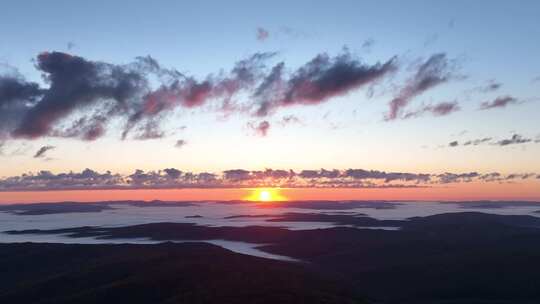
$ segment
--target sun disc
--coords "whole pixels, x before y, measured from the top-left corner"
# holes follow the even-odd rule
[[[265,190],[261,191],[260,190],[259,196],[259,200],[264,201],[269,201],[271,199],[271,195],[269,191]]]
[[[246,196],[246,200],[263,202],[282,201],[287,200],[286,198],[279,193],[279,189],[277,188],[256,188],[258,189],[253,189],[251,193],[247,198]]]

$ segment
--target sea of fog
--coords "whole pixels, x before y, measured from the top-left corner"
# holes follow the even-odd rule
[[[292,230],[323,229],[336,227],[336,223],[326,222],[303,222],[299,221],[283,222],[268,221],[288,213],[344,214],[370,217],[381,220],[403,220],[417,216],[421,217],[445,213],[470,211],[504,215],[526,215],[539,216],[540,204],[523,202],[466,202],[460,203],[438,202],[317,202],[283,202],[267,203],[245,202],[205,202],[149,203],[120,203],[97,203],[106,205],[107,209],[88,212],[65,212],[60,208],[54,209],[56,213],[39,214],[37,211],[32,214],[25,214],[25,205],[12,206],[8,209],[0,209],[0,243],[25,242],[77,243],[82,244],[125,243],[152,244],[158,241],[143,239],[117,239],[73,238],[60,234],[52,235],[34,234],[14,235],[6,234],[4,231],[37,229],[46,230],[87,226],[108,227],[119,227],[161,222],[184,223],[216,227],[233,227],[264,226],[281,227]],[[291,260],[290,258],[269,254],[256,248],[262,245],[222,240],[202,240],[236,252],[268,258]],[[400,229],[395,227],[354,227],[360,229]],[[47,210],[48,203],[43,203],[43,210]]]

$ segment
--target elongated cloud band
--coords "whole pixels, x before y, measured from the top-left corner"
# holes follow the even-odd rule
[[[276,53],[257,53],[235,63],[230,71],[211,74],[202,79],[181,73],[174,69],[163,68],[153,57],[139,57],[133,62],[121,65],[89,60],[81,57],[59,52],[44,52],[37,56],[36,67],[42,74],[48,87],[42,87],[36,83],[27,81],[20,75],[0,75],[0,133],[5,138],[35,139],[47,136],[78,138],[85,140],[94,140],[102,136],[108,131],[111,119],[123,120],[122,138],[148,139],[161,137],[165,134],[160,128],[164,116],[177,108],[197,108],[208,104],[211,100],[215,109],[225,112],[240,112],[255,116],[268,116],[281,107],[295,105],[312,105],[325,102],[334,96],[342,95],[375,82],[397,69],[396,59],[370,65],[363,63],[345,49],[339,56],[331,57],[323,52],[293,72],[287,72],[283,61],[268,69],[267,62],[275,57]],[[240,94],[252,97],[243,103],[234,98]]]
[[[258,120],[247,125],[257,134],[265,136],[271,127],[268,117],[283,108],[295,106],[314,106],[327,102],[334,97],[346,95],[358,89],[370,88],[398,70],[399,66],[396,56],[382,62],[367,64],[346,49],[334,57],[322,52],[296,69],[288,70],[284,62],[271,63],[278,55],[272,52],[256,53],[234,63],[231,69],[199,78],[161,66],[152,56],[138,57],[128,64],[116,64],[89,60],[81,57],[60,52],[44,52],[37,56],[36,67],[45,80],[45,86],[26,80],[17,73],[0,75],[0,141],[19,138],[34,139],[45,137],[57,137],[76,138],[88,141],[96,140],[112,129],[111,125],[120,126],[121,139],[129,138],[142,140],[160,138],[167,135],[166,130],[162,130],[162,122],[177,108],[192,109],[203,107],[225,115],[239,113]],[[462,109],[456,100],[429,104],[413,110],[406,110],[417,96],[459,77],[456,73],[456,64],[443,53],[437,53],[418,63],[412,74],[399,89],[389,105],[385,120],[406,119],[428,114],[434,116],[445,116]],[[481,110],[506,107],[519,102],[514,96],[502,96],[480,104]],[[482,91],[493,91],[499,89],[502,84],[492,81]]]
[[[531,138],[526,138],[521,135],[517,134],[513,134],[510,138],[501,139],[497,141],[493,141],[493,138],[489,137],[476,139],[472,140],[468,140],[462,143],[461,144],[463,146],[476,146],[484,144],[488,144],[496,146],[503,146],[523,144],[532,143],[539,143],[539,140],[534,140]],[[456,147],[460,145],[459,141],[453,141],[448,144],[449,147]]]
[[[43,171],[2,178],[0,182],[0,191],[38,191],[84,189],[165,189],[188,188],[233,188],[256,187],[287,187],[296,188],[300,187],[333,188],[391,188],[430,187],[443,184],[475,182],[513,182],[531,179],[539,179],[540,175],[532,173],[511,174],[505,175],[495,172],[482,174],[477,172],[432,174],[399,172],[387,172],[374,170],[354,169],[340,170],[334,169],[304,170],[300,171],[267,169],[262,171],[253,171],[241,169],[227,170],[220,173],[201,172],[201,173],[185,172],[172,167],[163,170],[146,172],[142,170],[137,170],[130,175],[114,174],[110,172],[100,173],[90,169],[86,169],[81,172],[60,173],[56,174],[49,171]]]

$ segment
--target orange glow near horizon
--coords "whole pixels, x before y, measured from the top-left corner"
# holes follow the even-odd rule
[[[250,195],[244,198],[245,200],[254,201],[265,202],[280,201],[284,201],[288,200],[285,196],[281,195],[280,190],[279,188],[257,188],[255,189],[251,189],[251,191]]]

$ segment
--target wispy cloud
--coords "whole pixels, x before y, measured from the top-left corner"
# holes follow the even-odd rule
[[[491,101],[486,101],[481,103],[480,106],[480,110],[487,110],[497,108],[504,108],[508,106],[508,105],[517,104],[518,100],[515,98],[511,96],[501,96]]]
[[[362,44],[362,49],[366,50],[367,51],[371,51],[371,49],[375,43],[375,40],[373,38],[369,38],[365,40],[364,41]]]
[[[55,149],[55,146],[46,145],[48,146],[43,146],[39,149],[36,152],[33,157],[36,158],[40,158],[45,157],[46,153],[50,150]]]
[[[487,93],[496,91],[500,89],[503,85],[502,83],[498,82],[495,80],[491,79],[485,85],[475,88],[480,92]]]
[[[66,46],[67,48],[67,50],[71,50],[75,48],[76,46],[76,44],[74,42],[70,41],[69,41]]]
[[[177,148],[181,148],[184,147],[187,143],[188,142],[182,139],[179,140],[177,140],[175,144],[176,149]]]
[[[256,135],[263,137],[267,136],[269,130],[271,126],[269,122],[265,120],[258,123],[254,122],[250,122],[248,123],[248,127],[254,131]]]
[[[424,106],[424,107],[418,110],[405,113],[402,117],[404,119],[412,118],[421,116],[427,113],[431,113],[434,116],[445,116],[460,110],[459,103],[455,102],[442,102],[437,104]]]
[[[400,90],[397,95],[389,103],[390,108],[385,118],[387,121],[394,120],[400,117],[404,108],[408,106],[412,99],[428,90],[436,87],[451,80],[454,76],[453,71],[455,67],[449,61],[444,53],[439,53],[433,55],[419,65],[415,73]]]
[[[257,28],[256,37],[258,41],[264,41],[269,38],[269,31],[264,28],[260,27]]]
[[[287,115],[281,118],[280,124],[283,126],[295,124],[302,124],[302,122],[297,116],[293,115]]]

